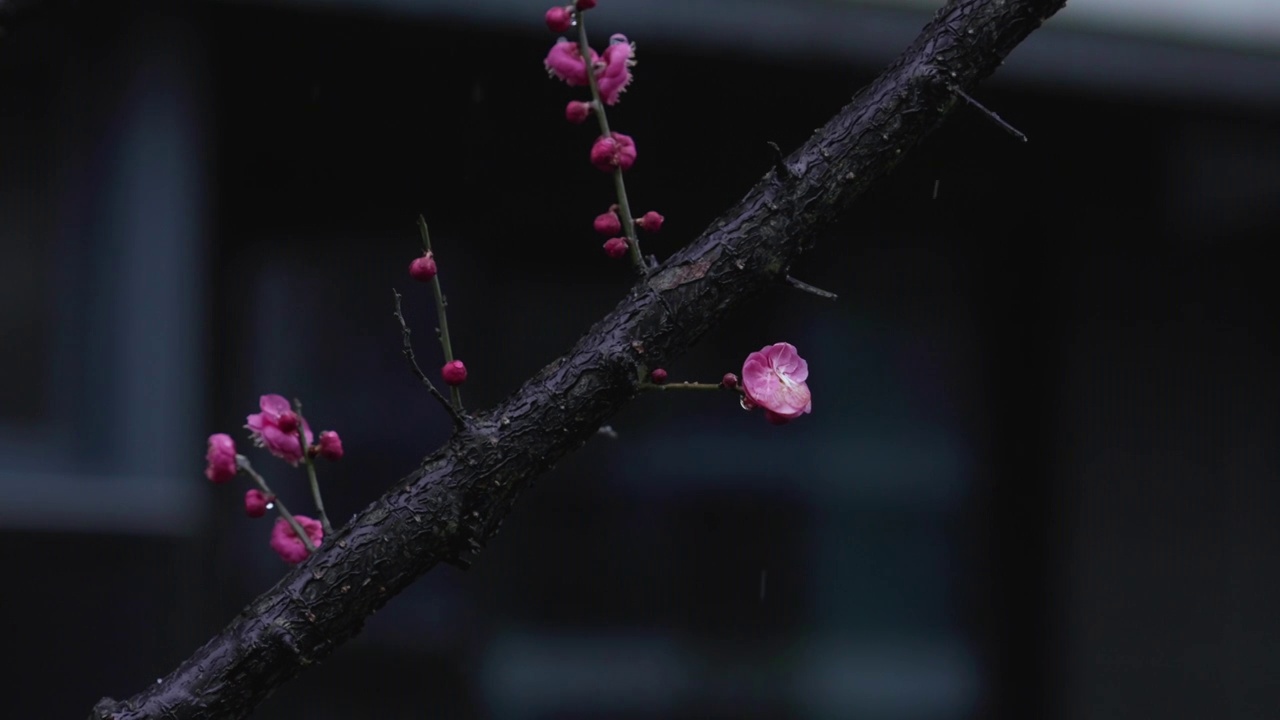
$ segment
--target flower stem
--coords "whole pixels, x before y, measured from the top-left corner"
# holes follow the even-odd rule
[[[302,406],[299,400],[294,399],[295,412],[298,417],[298,427],[297,431],[303,458],[308,474],[311,491],[325,534],[328,535],[332,533],[332,528],[324,508],[313,460],[306,441],[304,428],[306,424],[302,414]]]
[[[438,334],[442,347],[446,363],[451,363],[454,359],[447,319],[446,305],[438,273],[431,281],[438,311]],[[419,215],[418,224],[426,252],[432,252],[428,227],[424,217]],[[458,387],[450,385],[450,389],[452,405],[457,412],[462,413],[462,404]]]
[[[578,29],[578,41],[579,51],[586,67],[595,113],[603,137],[611,137],[604,104],[599,89],[594,64],[590,62],[591,52],[586,33],[583,11],[575,9]],[[613,172],[615,189],[625,236],[628,243],[630,257],[638,272],[643,276],[647,271],[639,245],[621,168],[615,168]]]
[[[271,502],[286,521],[310,553],[314,553],[316,549],[309,537],[294,517],[274,493],[270,490],[262,476],[255,471],[245,456],[236,455],[237,466],[253,479],[265,495],[271,498]]]

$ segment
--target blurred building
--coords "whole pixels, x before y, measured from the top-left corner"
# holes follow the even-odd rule
[[[965,108],[851,211],[794,273],[841,296],[835,304],[783,290],[758,299],[669,369],[674,379],[716,379],[762,345],[788,339],[811,361],[815,414],[778,429],[718,396],[643,396],[612,423],[620,437],[594,441],[534,486],[471,571],[437,568],[371,620],[360,637],[276,693],[255,718],[780,718],[918,720],[973,718],[1274,718],[1280,705],[1280,581],[1270,559],[1280,552],[1280,402],[1270,246],[1280,237],[1280,6],[1263,2],[1073,2],[1023,45],[977,96],[1031,139],[1025,145]],[[390,288],[402,290],[423,358],[433,358],[431,300],[404,272],[418,248],[414,218],[426,212],[444,275],[456,345],[472,373],[463,397],[473,409],[493,405],[562,351],[621,297],[631,275],[601,253],[588,221],[610,204],[611,187],[585,162],[591,131],[562,121],[572,90],[545,78],[543,6],[512,0],[340,0],[63,3],[0,38],[0,558],[12,575],[0,612],[16,669],[5,676],[12,717],[84,716],[100,695],[128,696],[169,671],[285,571],[266,546],[267,524],[242,517],[238,491],[201,478],[205,436],[238,429],[266,391],[301,397],[314,424],[342,432],[348,457],[322,477],[335,521],[358,512],[448,436],[449,424],[402,365]],[[642,157],[628,180],[633,204],[668,216],[646,248],[662,258],[694,237],[770,167],[769,141],[793,149],[911,41],[938,2],[708,0],[668,3],[610,0],[589,16],[595,38],[623,31],[640,45],[636,81],[610,119],[637,140]],[[306,506],[305,482],[263,457],[259,464],[294,507]]]

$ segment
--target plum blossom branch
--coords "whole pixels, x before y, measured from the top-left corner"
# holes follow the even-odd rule
[[[995,71],[1012,49],[1064,5],[1066,0],[950,0],[904,53],[788,158],[797,175],[787,180],[770,172],[695,240],[638,283],[614,310],[596,322],[565,356],[549,364],[504,402],[481,415],[344,527],[301,566],[289,573],[167,676],[124,701],[103,698],[93,709],[92,720],[205,720],[243,718],[278,687],[359,633],[368,617],[434,565],[493,537],[523,489],[561,458],[579,447],[639,392],[637,369],[674,360],[747,300],[772,287],[804,250],[812,246],[849,205],[943,121],[957,102],[951,87],[970,88]],[[776,357],[759,365],[761,380],[787,363]]]
[[[594,111],[600,128],[602,140],[614,138],[609,126],[605,106],[600,89],[595,64],[591,59],[594,54],[589,46],[585,24],[583,8],[579,7],[575,11],[577,23],[578,49],[586,65],[588,82],[592,96]],[[631,261],[641,275],[645,274],[648,269],[641,252],[624,180],[622,165],[616,165],[612,171],[622,226]]]

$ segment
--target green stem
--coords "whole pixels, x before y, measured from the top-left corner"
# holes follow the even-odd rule
[[[431,280],[438,313],[438,336],[441,343],[446,363],[451,363],[454,359],[447,319],[446,306],[438,273]],[[424,246],[427,252],[432,253],[432,251],[428,227],[424,217],[419,214],[418,223]],[[455,410],[461,413],[462,407],[460,392],[457,386],[450,385],[451,401]]]
[[[642,275],[647,273],[634,224],[621,168],[615,168],[613,172],[615,187],[623,230],[628,243],[630,257],[638,272]],[[595,111],[602,136],[607,137],[612,136],[608,123],[604,104],[599,89],[594,66],[590,61],[591,53],[584,24],[583,11],[575,10],[578,28],[578,43],[580,55],[584,59]]]
[[[309,553],[314,553],[316,549],[306,532],[275,494],[270,490],[262,476],[253,469],[247,458],[241,455],[236,455],[237,466],[253,479],[275,508],[291,527]]]
[[[311,491],[324,531],[327,535],[332,533],[332,528],[324,508],[313,460],[310,454],[305,435],[306,424],[302,412],[301,402],[295,398],[294,402],[295,412],[298,417],[298,424],[297,433],[301,448],[303,461],[307,469]]]

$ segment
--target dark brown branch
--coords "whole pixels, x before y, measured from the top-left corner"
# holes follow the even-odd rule
[[[1065,0],[955,0],[940,10],[916,41],[892,66],[786,160],[791,178],[769,173],[695,241],[639,282],[613,311],[591,328],[569,353],[550,364],[501,405],[476,418],[387,493],[321,545],[319,551],[279,581],[167,677],[127,701],[101,700],[91,716],[100,720],[243,718],[273,690],[359,632],[365,618],[438,562],[483,549],[528,483],[597,433],[606,420],[637,394],[641,378],[686,350],[741,301],[780,282],[798,256],[867,187],[894,167],[905,153],[940,123],[956,102],[955,88],[967,89],[994,71],[1019,42],[1065,4]]]

